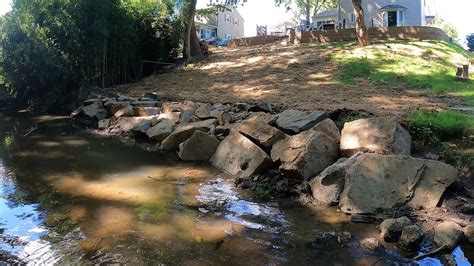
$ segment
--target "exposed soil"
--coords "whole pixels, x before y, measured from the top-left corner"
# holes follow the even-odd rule
[[[338,65],[330,59],[335,50],[344,48],[315,44],[303,44],[295,46],[286,46],[279,44],[269,44],[260,46],[232,48],[213,48],[209,57],[200,63],[149,77],[131,85],[124,93],[133,96],[140,96],[146,91],[158,92],[163,98],[173,100],[188,100],[206,102],[268,102],[280,108],[295,108],[305,110],[312,110],[316,109],[332,111],[338,109],[363,110],[378,115],[402,116],[409,109],[419,107],[435,109],[441,109],[458,104],[459,100],[453,97],[433,94],[421,89],[409,89],[402,82],[395,87],[376,85],[366,80],[359,80],[357,84],[347,85],[337,81],[338,71]],[[347,44],[351,47],[355,44]]]

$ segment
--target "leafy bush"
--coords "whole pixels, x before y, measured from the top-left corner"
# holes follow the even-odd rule
[[[142,60],[159,61],[169,61],[176,57],[181,33],[180,19],[175,15],[174,1],[170,0],[143,1],[121,0],[44,1],[15,0],[11,11],[2,18],[1,39],[3,58],[1,65],[9,92],[23,104],[35,108],[49,109],[60,106],[76,97],[79,89],[94,86],[106,87],[130,82],[138,78],[148,70],[143,68]]]
[[[473,129],[474,125],[473,118],[461,113],[453,111],[443,111],[439,112],[427,110],[421,110],[411,114],[408,121],[410,130],[417,138],[429,143],[438,138],[442,140],[448,140],[462,136],[464,131]]]

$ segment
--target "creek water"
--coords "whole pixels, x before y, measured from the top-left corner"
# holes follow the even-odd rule
[[[84,264],[111,263],[144,264],[213,265],[217,264],[240,265],[372,265],[403,264],[442,265],[435,257],[414,262],[399,255],[395,249],[372,252],[360,247],[359,241],[366,237],[375,237],[378,232],[375,224],[350,224],[347,216],[327,207],[303,207],[289,199],[259,201],[245,191],[240,191],[233,186],[232,179],[205,164],[190,164],[179,162],[174,154],[164,154],[119,140],[95,135],[73,125],[67,118],[49,116],[37,117],[0,115],[0,261],[33,264],[79,263]],[[314,241],[315,237],[323,232],[349,231],[353,239],[344,245]],[[469,265],[474,259],[472,247],[460,247],[453,252],[459,265]]]

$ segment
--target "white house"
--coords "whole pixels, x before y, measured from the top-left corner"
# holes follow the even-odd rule
[[[215,16],[208,18],[200,18],[195,21],[196,27],[197,32],[200,39],[206,39],[214,37],[218,37],[222,39],[232,39],[244,37],[244,20],[240,13],[235,7],[234,9],[228,11],[220,12]]]
[[[409,26],[430,26],[433,22],[436,16],[434,0],[362,0],[362,7],[364,11],[365,23],[366,27],[386,27]],[[337,8],[320,12],[313,19],[313,29],[342,28],[355,28],[355,19],[354,10],[352,4],[352,0],[340,0]]]

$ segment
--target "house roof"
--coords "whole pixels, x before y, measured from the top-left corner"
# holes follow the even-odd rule
[[[379,9],[379,11],[383,11],[398,10],[407,10],[407,8],[403,6],[396,4],[392,5],[387,5]]]
[[[336,9],[327,9],[329,10],[325,10],[318,13],[315,17],[326,17],[337,16],[338,10]]]

